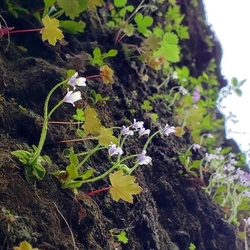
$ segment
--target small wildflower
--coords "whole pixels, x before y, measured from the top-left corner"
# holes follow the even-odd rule
[[[123,150],[119,147],[118,148],[115,144],[111,143],[108,150],[109,156],[112,156],[117,154],[122,155],[123,154]]]
[[[174,79],[178,79],[178,73],[175,71],[173,71],[172,74],[172,78]]]
[[[210,162],[212,160],[217,160],[218,159],[218,155],[212,154],[210,154],[206,153],[205,157],[208,162]]]
[[[179,87],[179,92],[183,95],[189,94],[188,93],[188,91],[182,86]]]
[[[194,91],[192,97],[194,103],[197,103],[200,98],[200,91],[198,86],[196,86]]]
[[[233,157],[230,161],[230,163],[231,165],[236,164],[237,164],[237,162]]]
[[[123,135],[132,135],[135,133],[131,130],[129,129],[131,128],[123,126],[123,130],[122,128],[121,133]]]
[[[250,192],[248,190],[244,190],[242,193],[243,196],[250,198]]]
[[[193,148],[194,150],[198,150],[202,147],[198,144],[193,144]]]
[[[112,69],[107,65],[105,65],[100,68],[101,74],[100,74],[104,83],[109,84],[109,83],[112,84],[114,82],[113,77],[113,73],[114,73]]]
[[[219,147],[215,149],[215,151],[217,154],[221,152],[220,151],[223,149],[220,147]]]
[[[139,134],[140,136],[145,135],[149,135],[150,134],[150,130],[149,129],[141,128],[140,127]]]
[[[233,183],[234,181],[234,176],[230,176],[226,181],[225,179],[225,183]]]
[[[77,86],[86,86],[86,78],[82,77],[77,78],[78,74],[77,71],[73,76],[69,78],[68,82],[72,87],[73,85],[74,91],[76,87]]]
[[[213,136],[210,132],[208,135],[207,133],[207,138],[213,138]]]
[[[68,91],[68,92],[64,98],[63,101],[69,103],[70,103],[74,106],[75,106],[74,103],[75,102],[82,99],[81,96],[81,95],[80,91],[75,92],[71,91]]]
[[[142,152],[138,157],[139,165],[144,165],[151,164],[152,160],[152,158],[148,156],[146,156],[146,152],[144,149]]]
[[[227,164],[227,165],[223,167],[223,169],[229,172],[235,170],[235,167],[230,164]]]
[[[170,128],[168,124],[166,124],[162,131],[164,135],[170,136],[169,135],[176,132],[175,128],[176,127],[172,126]]]
[[[227,177],[227,175],[225,174],[216,173],[213,177],[215,179],[222,179]]]
[[[244,219],[244,221],[246,224],[246,226],[249,226],[250,224],[250,217],[246,218],[248,219]]]
[[[132,128],[137,129],[135,130],[143,128],[143,127],[144,122],[142,121],[138,121],[137,123],[135,118],[134,120],[134,124],[133,122]]]

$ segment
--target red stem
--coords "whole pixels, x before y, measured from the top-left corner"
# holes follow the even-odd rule
[[[48,124],[63,124],[70,125],[74,125],[77,124],[75,125],[80,124],[84,122],[67,122],[53,121],[49,121]],[[40,123],[39,124],[39,125],[43,125],[45,123],[42,122]]]
[[[38,31],[40,31],[44,28],[40,28],[38,29],[34,29],[20,30],[9,31],[8,33],[10,34],[19,33],[33,32]]]
[[[101,77],[100,73],[99,75],[95,75],[84,77],[87,79],[94,78]]]
[[[113,187],[106,187],[96,190],[93,191],[85,195],[85,197],[87,197],[93,195],[97,193],[111,189]]]

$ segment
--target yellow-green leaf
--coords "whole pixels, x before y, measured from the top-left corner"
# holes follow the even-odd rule
[[[14,250],[38,250],[38,248],[32,248],[32,246],[26,241],[24,241],[20,243],[19,247],[14,247]]]
[[[58,20],[54,18],[51,19],[47,14],[42,20],[43,23],[45,27],[40,32],[42,35],[42,39],[43,41],[48,40],[48,41],[51,45],[55,45],[57,40],[61,40],[64,36],[62,32],[58,27],[59,27],[59,20]]]
[[[185,133],[184,129],[181,127],[178,126],[174,129],[176,130],[175,135],[179,137],[182,137]]]
[[[79,16],[79,9],[78,11],[79,7],[78,0],[57,0],[58,6],[64,10],[65,11],[65,15],[70,17],[73,21],[74,18]]]
[[[115,144],[119,143],[118,142],[116,137],[112,135],[114,134],[113,133],[112,129],[103,127],[101,127],[100,130],[100,135],[98,136],[99,142],[100,145],[102,146],[106,146],[108,147],[112,141]]]
[[[104,4],[103,0],[88,0],[88,8],[93,11],[96,12],[96,7],[99,6],[97,7],[102,7]]]
[[[123,170],[119,170],[109,175],[110,181],[112,186],[110,190],[113,200],[118,201],[120,200],[118,199],[122,199],[127,202],[132,203],[133,203],[133,196],[131,195],[138,194],[142,191],[142,189],[136,182],[135,184],[136,177],[128,175],[124,175],[124,174]]]
[[[96,110],[87,106],[85,110],[85,122],[83,126],[83,128],[86,134],[91,134],[95,136],[99,135],[100,133],[100,129],[102,126],[101,122],[100,121],[97,117],[97,115]]]

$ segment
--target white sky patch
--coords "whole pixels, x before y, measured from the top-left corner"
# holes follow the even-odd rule
[[[211,28],[215,33],[222,46],[223,54],[221,65],[221,72],[228,81],[229,85],[232,78],[235,77],[240,81],[247,78],[247,81],[240,89],[244,92],[240,98],[233,92],[224,99],[218,107],[226,118],[226,134],[228,139],[231,138],[235,140],[242,151],[246,153],[248,165],[250,166],[250,62],[250,29],[249,31],[250,23],[250,0],[203,0],[204,5],[207,12],[207,17],[208,23],[212,25]]]

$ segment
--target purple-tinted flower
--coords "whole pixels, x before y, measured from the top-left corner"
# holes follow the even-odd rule
[[[249,187],[250,186],[250,182],[248,178],[244,175],[245,176],[239,176],[239,179],[241,186],[245,187]]]
[[[221,152],[220,151],[223,149],[220,147],[219,147],[215,149],[215,151],[217,154]]]
[[[119,147],[118,147],[113,143],[111,141],[111,143],[108,150],[109,156],[112,156],[117,154],[122,155],[123,154],[123,150]]]
[[[243,196],[250,198],[250,192],[248,190],[244,190],[242,193]]]
[[[78,73],[76,72],[73,76],[69,78],[68,82],[72,87],[73,85],[73,89],[77,88],[75,87],[78,86],[86,86],[86,78],[82,77],[76,78],[78,77]]]
[[[150,130],[148,129],[142,128],[139,130],[139,134],[140,136],[145,135],[149,135],[150,134]]]
[[[123,130],[122,128],[121,133],[123,135],[132,135],[135,133],[131,130],[129,129],[131,128],[123,126]]]
[[[198,86],[196,86],[194,91],[192,97],[194,103],[197,103],[200,98],[200,91]]]
[[[230,163],[231,165],[236,164],[237,164],[237,162],[233,157],[230,161]]]
[[[244,175],[247,180],[250,181],[250,173],[245,172]]]
[[[134,120],[134,124],[133,122],[132,128],[136,129],[137,130],[143,128],[143,127],[144,122],[142,121],[138,121],[137,123],[135,118]]]
[[[248,219],[244,219],[244,221],[246,224],[246,226],[249,226],[250,224],[250,217],[246,218]]]
[[[235,170],[235,167],[230,164],[228,164],[224,166],[223,169],[229,172]]]
[[[146,152],[144,149],[142,152],[138,157],[139,165],[144,165],[151,164],[152,160],[152,158],[148,156],[146,156]]]
[[[70,103],[74,106],[75,106],[74,103],[75,102],[82,99],[81,96],[81,95],[80,91],[75,92],[71,91],[68,91],[68,92],[64,98],[63,101],[69,103]]]
[[[201,147],[199,144],[193,144],[193,150],[199,150]]]
[[[170,128],[168,124],[166,124],[162,131],[164,135],[170,136],[169,135],[176,132],[175,127],[171,126]]]

